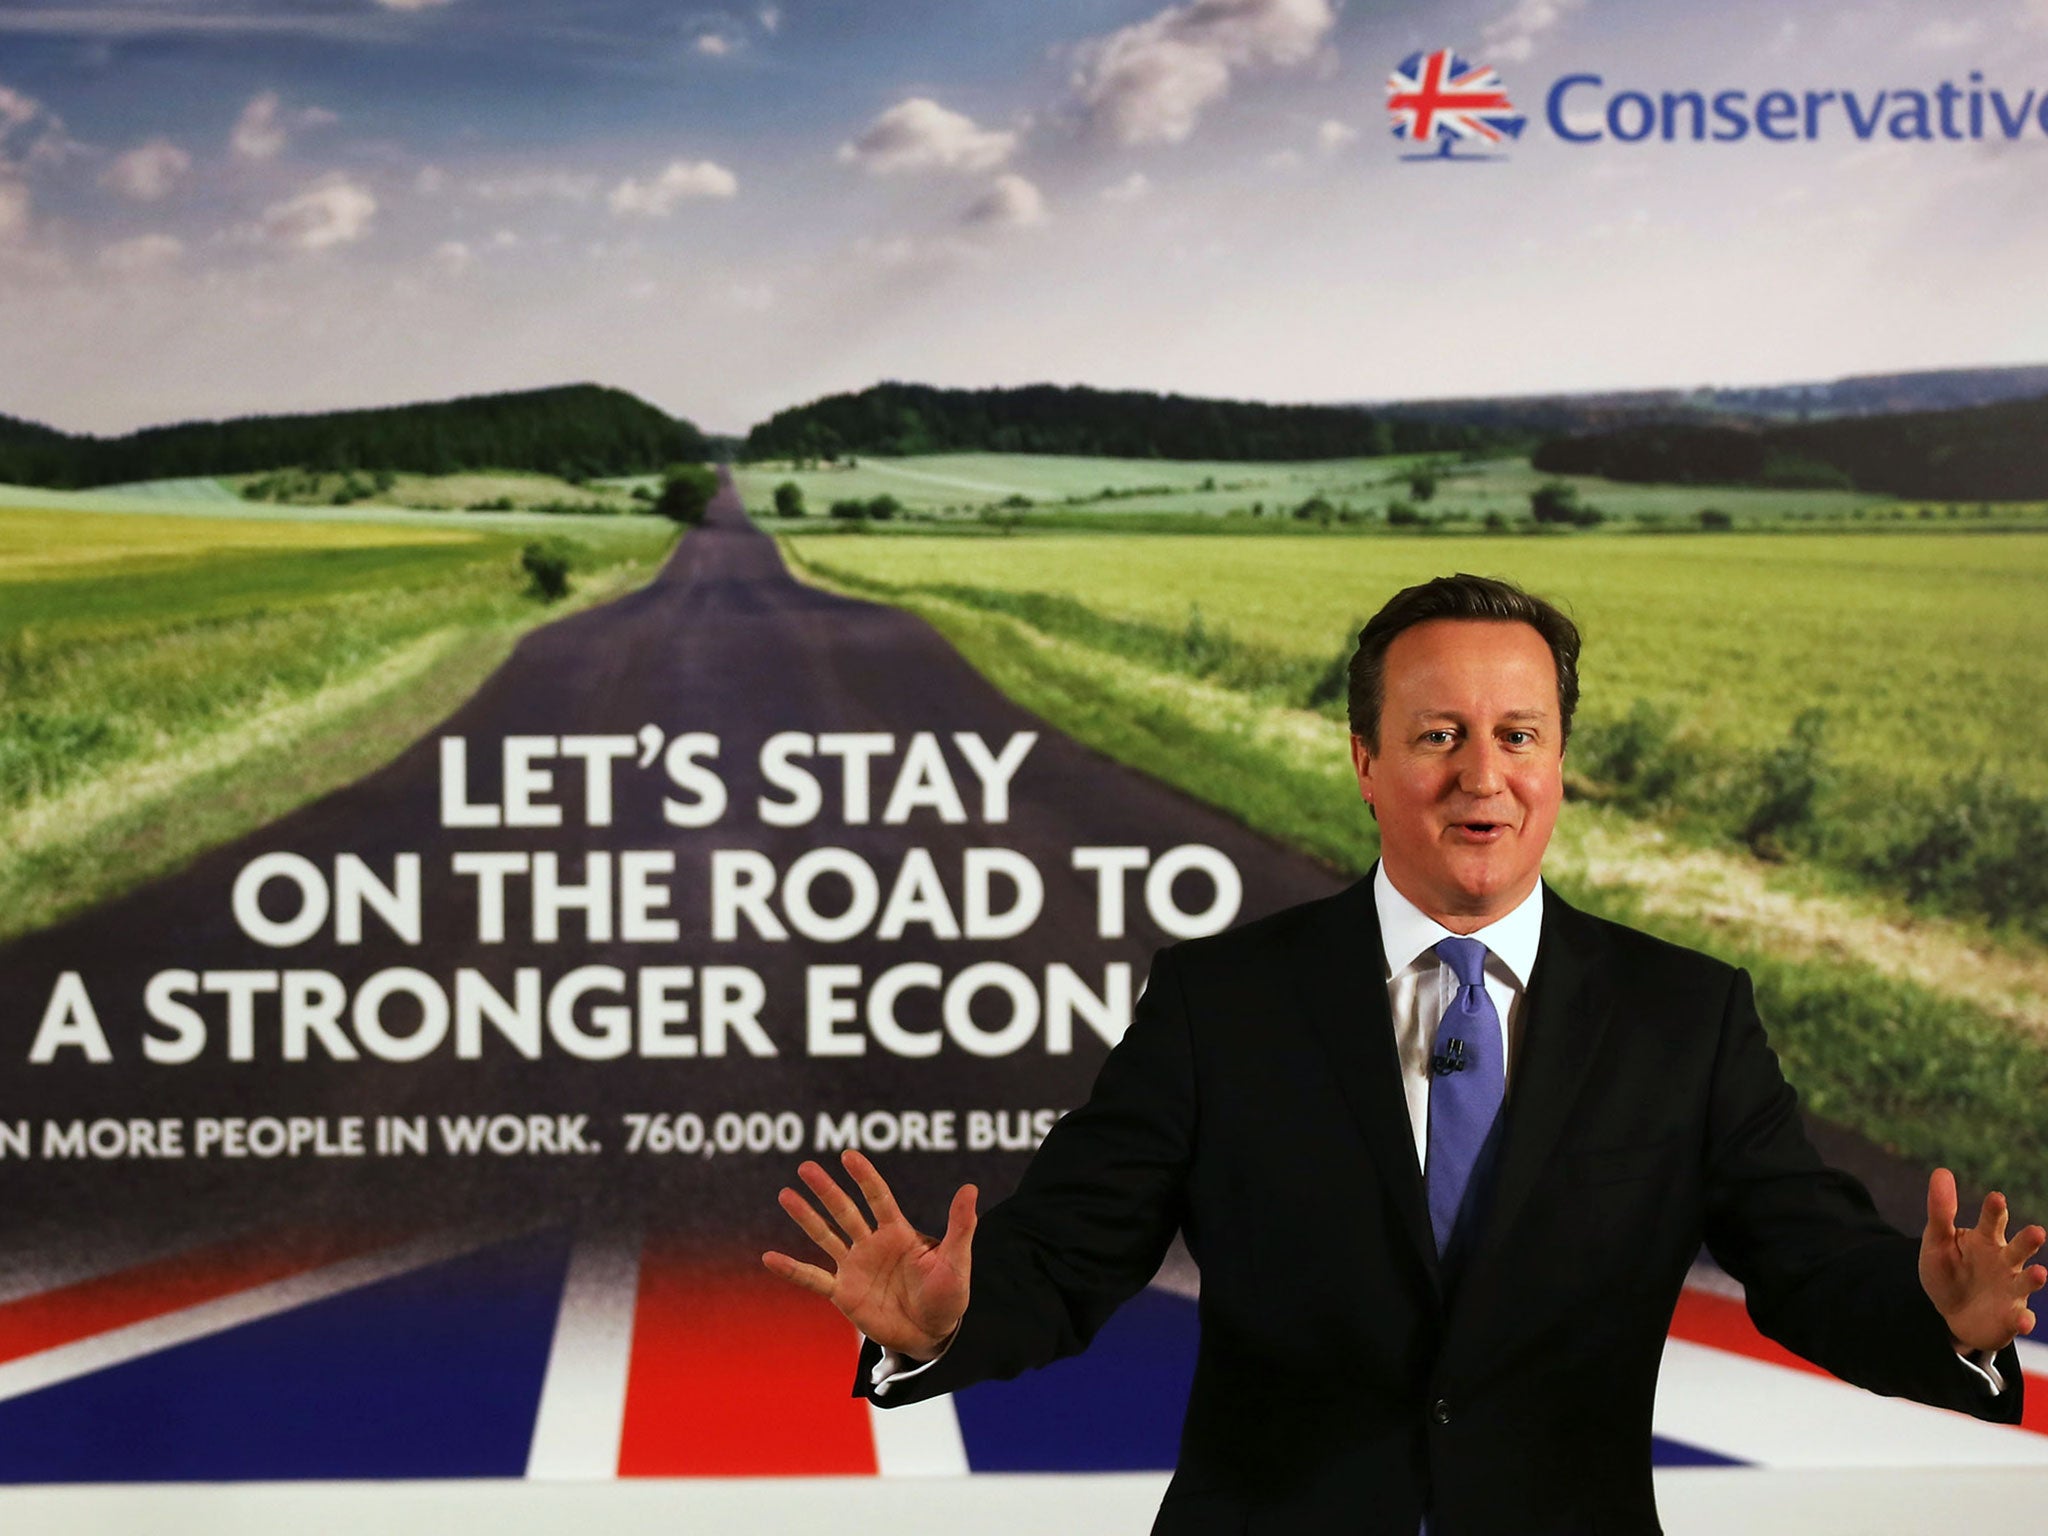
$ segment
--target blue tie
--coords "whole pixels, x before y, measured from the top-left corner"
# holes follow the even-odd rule
[[[1434,945],[1435,952],[1454,973],[1460,984],[1437,1030],[1432,1049],[1425,1178],[1430,1215],[1447,1293],[1451,1288],[1483,1214],[1504,1094],[1503,1034],[1497,1009],[1482,983],[1487,947],[1472,938],[1449,937]]]

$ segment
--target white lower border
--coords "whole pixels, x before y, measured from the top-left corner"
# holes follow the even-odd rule
[[[201,1536],[362,1536],[444,1536],[452,1529],[488,1529],[496,1536],[672,1536],[757,1536],[763,1531],[829,1528],[889,1532],[891,1536],[1039,1536],[1051,1529],[1140,1536],[1148,1529],[1166,1478],[1161,1474],[1078,1476],[978,1476],[954,1479],[832,1478],[780,1481],[687,1480],[575,1485],[485,1481],[396,1484],[280,1484],[0,1489],[0,1527],[11,1536]],[[1655,1474],[1666,1536],[1918,1536],[1956,1528],[1957,1510],[2002,1511],[2008,1521],[2048,1502],[2048,1471],[2006,1468],[1794,1471],[1674,1469]]]

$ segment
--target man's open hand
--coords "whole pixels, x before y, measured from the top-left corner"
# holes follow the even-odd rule
[[[2048,1238],[2042,1226],[2028,1225],[2007,1241],[2007,1201],[1998,1191],[1986,1195],[1976,1227],[1959,1230],[1955,1225],[1958,1200],[1955,1181],[1949,1169],[1935,1169],[1928,1190],[1928,1217],[1918,1264],[1923,1288],[1945,1319],[1956,1343],[1973,1350],[2000,1350],[2018,1334],[2032,1331],[2034,1320],[2026,1299],[2048,1281],[2048,1269],[2029,1263]]]
[[[915,1231],[903,1217],[886,1182],[863,1153],[848,1149],[841,1161],[865,1198],[873,1221],[864,1218],[857,1204],[818,1163],[807,1161],[797,1171],[830,1219],[829,1223],[797,1190],[784,1187],[777,1202],[831,1262],[830,1270],[804,1263],[776,1251],[764,1253],[761,1260],[771,1272],[830,1300],[866,1337],[885,1347],[920,1360],[934,1358],[950,1339],[967,1307],[976,1189],[965,1185],[953,1197],[944,1238],[937,1242]]]

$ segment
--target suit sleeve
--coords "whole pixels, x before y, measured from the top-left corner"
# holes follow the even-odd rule
[[[1705,1219],[1707,1244],[1717,1260],[1746,1287],[1748,1310],[1762,1333],[1842,1379],[1885,1395],[1902,1396],[2001,1422],[2017,1422],[2021,1410],[2020,1373],[2011,1345],[1995,1359],[2007,1389],[1994,1397],[1956,1355],[1945,1322],[1918,1282],[1918,1242],[1884,1223],[1859,1181],[1824,1164],[1802,1131],[1795,1091],[1786,1083],[1757,1014],[1749,976],[1735,972],[1722,1020],[1709,1114]]]
[[[1188,1009],[1174,952],[1158,953],[1129,1030],[1105,1060],[1087,1102],[1058,1121],[1036,1153],[1013,1196],[987,1211],[974,1237],[969,1308],[949,1349],[930,1369],[896,1383],[877,1401],[886,1406],[917,1401],[985,1379],[1007,1377],[1080,1351],[1119,1305],[1152,1280],[1183,1217],[1185,1179],[1193,1155],[1197,1109]],[[872,1395],[869,1378],[880,1351],[871,1344],[863,1350],[855,1383],[855,1395]]]

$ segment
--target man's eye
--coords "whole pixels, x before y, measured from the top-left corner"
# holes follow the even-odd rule
[[[1430,731],[1424,733],[1423,739],[1427,744],[1438,745],[1448,744],[1454,739],[1455,733],[1447,729],[1439,729]]]
[[[1533,744],[1535,737],[1534,732],[1523,730],[1514,730],[1504,733],[1504,738],[1510,746],[1523,746]]]

